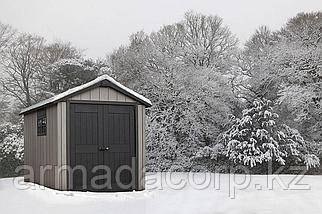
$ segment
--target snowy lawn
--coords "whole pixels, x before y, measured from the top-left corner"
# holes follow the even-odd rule
[[[205,174],[195,174],[194,180],[185,173],[178,173],[172,174],[171,180],[163,174],[159,173],[147,176],[147,182],[146,186],[147,190],[139,192],[111,193],[62,192],[22,183],[15,185],[12,178],[6,179],[0,179],[0,195],[1,213],[44,213],[48,214],[55,213],[82,214],[95,213],[117,213],[115,214],[130,213],[160,213],[164,214],[169,213],[198,213],[251,214],[256,213],[263,214],[272,213],[277,214],[294,213],[302,213],[317,214],[322,213],[322,176],[306,176],[298,182],[294,180],[295,176],[289,175],[284,175],[273,181],[273,190],[271,186],[272,177],[257,175],[253,175],[243,184],[241,184],[245,179],[244,175],[230,176],[226,174],[210,174],[210,179],[203,183]],[[30,187],[26,190],[19,190],[26,187]],[[236,189],[235,196],[233,193],[232,189]]]

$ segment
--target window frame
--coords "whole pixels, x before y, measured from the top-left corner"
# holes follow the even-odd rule
[[[46,136],[47,134],[47,115],[46,108],[44,109],[38,110],[37,113],[37,136]]]

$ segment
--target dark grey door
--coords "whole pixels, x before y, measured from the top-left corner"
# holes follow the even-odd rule
[[[70,104],[70,162],[73,169],[72,178],[72,185],[71,189],[79,190],[106,191],[133,190],[136,183],[134,178],[136,174],[135,160],[135,110],[134,106],[120,105],[79,104],[78,104]]]

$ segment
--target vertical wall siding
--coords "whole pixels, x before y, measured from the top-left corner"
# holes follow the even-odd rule
[[[30,147],[31,135],[29,134],[30,132],[30,124],[31,118],[30,114],[24,116],[24,164],[30,166],[31,166],[31,160]],[[25,181],[33,181],[34,179],[25,177]]]
[[[142,126],[143,138],[141,144],[142,142],[142,154],[143,158],[142,159],[142,189],[145,189],[145,182],[146,158],[146,132],[145,134],[146,128],[146,110],[145,106],[142,106],[142,118],[143,116],[142,122]]]
[[[138,168],[139,178],[138,182],[139,182],[138,186],[139,190],[143,190],[145,186],[145,106],[141,105],[138,105],[137,124],[138,129],[137,132],[138,146],[137,144],[138,150]]]
[[[75,96],[70,99],[73,100],[80,100],[85,101],[83,100],[96,101],[110,101],[129,102],[135,102],[134,100],[129,97],[125,96],[124,94],[120,93],[113,89],[108,87],[100,87],[85,92],[81,94]]]
[[[62,169],[62,167],[67,166],[67,156],[66,149],[67,151],[66,134],[66,122],[67,124],[66,115],[66,102],[61,102],[57,104],[57,122],[58,120],[57,127],[57,156],[58,160],[57,161],[57,165],[59,166],[58,171],[55,172],[57,173],[56,180],[56,188],[62,190],[66,190],[67,188],[67,171]]]
[[[55,188],[55,173],[54,169],[57,164],[57,156],[56,158],[57,150],[57,106],[47,107],[47,136],[37,136],[37,112],[29,113],[31,114],[24,115],[24,128],[25,160],[25,164],[32,167],[34,171],[34,177],[26,181],[34,182],[51,188]],[[41,171],[40,167],[44,168],[44,178],[40,180],[40,175]],[[46,165],[48,169],[45,170]],[[52,169],[49,168],[52,167]]]

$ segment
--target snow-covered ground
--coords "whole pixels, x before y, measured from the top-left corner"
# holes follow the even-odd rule
[[[82,214],[111,213],[121,214],[124,213],[137,213],[141,214],[146,213],[160,213],[165,214],[172,213],[215,214],[219,213],[228,214],[252,214],[257,213],[262,214],[275,213],[273,214],[300,213],[318,214],[322,213],[322,176],[306,176],[303,178],[290,175],[286,175],[280,176],[276,179],[270,176],[253,175],[245,179],[244,175],[231,176],[226,174],[208,174],[207,180],[205,180],[205,174],[194,174],[192,177],[185,173],[175,173],[170,177],[159,173],[147,175],[147,182],[146,186],[147,190],[138,192],[112,193],[62,192],[22,183],[18,185],[14,183],[12,178],[4,179],[0,179],[0,197],[1,213],[43,213],[49,214],[54,213]],[[20,189],[28,187],[27,191]]]

